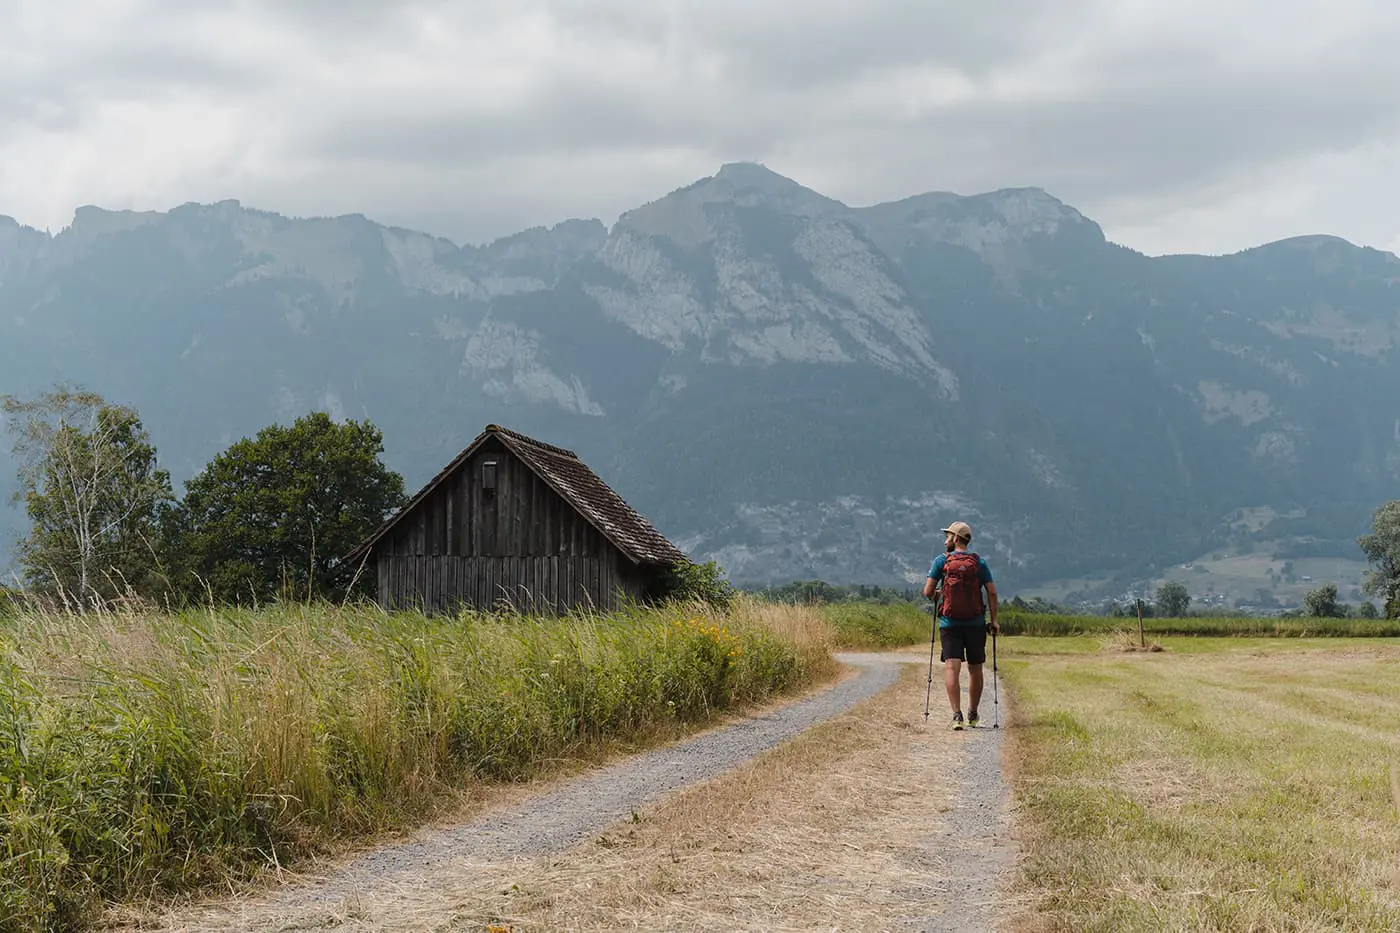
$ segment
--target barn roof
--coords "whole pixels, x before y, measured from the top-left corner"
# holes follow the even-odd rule
[[[688,557],[631,507],[573,452],[496,425],[492,423],[400,509],[346,556],[347,561],[358,561],[399,521],[411,512],[491,438],[497,439],[523,462],[626,556],[636,563],[674,564],[688,562]]]

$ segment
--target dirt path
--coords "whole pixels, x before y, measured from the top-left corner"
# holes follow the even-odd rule
[[[192,931],[651,929],[684,930],[853,928],[931,931],[996,929],[1001,887],[1014,858],[1008,794],[999,759],[1004,729],[954,733],[946,727],[937,696],[927,727],[922,720],[925,689],[927,654],[840,654],[859,673],[824,691],[663,749],[617,762],[470,823],[433,831],[357,858],[325,877],[304,879],[254,899],[219,903],[142,921],[141,930]]]

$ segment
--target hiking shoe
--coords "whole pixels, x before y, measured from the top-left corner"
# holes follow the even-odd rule
[[[979,727],[980,723],[978,712],[973,710],[968,713],[967,720],[967,724],[969,728],[975,728]]]
[[[955,730],[964,730],[964,718],[961,711],[958,711],[953,714],[952,727]]]

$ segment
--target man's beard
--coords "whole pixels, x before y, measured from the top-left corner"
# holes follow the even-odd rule
[[[952,553],[955,549],[955,542],[948,542],[945,546],[945,553]]]

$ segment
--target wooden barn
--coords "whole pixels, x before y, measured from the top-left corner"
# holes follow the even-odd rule
[[[572,452],[492,424],[345,559],[376,574],[379,604],[389,609],[421,608],[427,612],[452,612],[461,607],[492,609],[507,605],[528,612],[558,613],[589,606],[605,611],[618,607],[622,593],[641,601],[656,595],[662,575],[671,567],[688,562],[685,555],[636,512]]]

